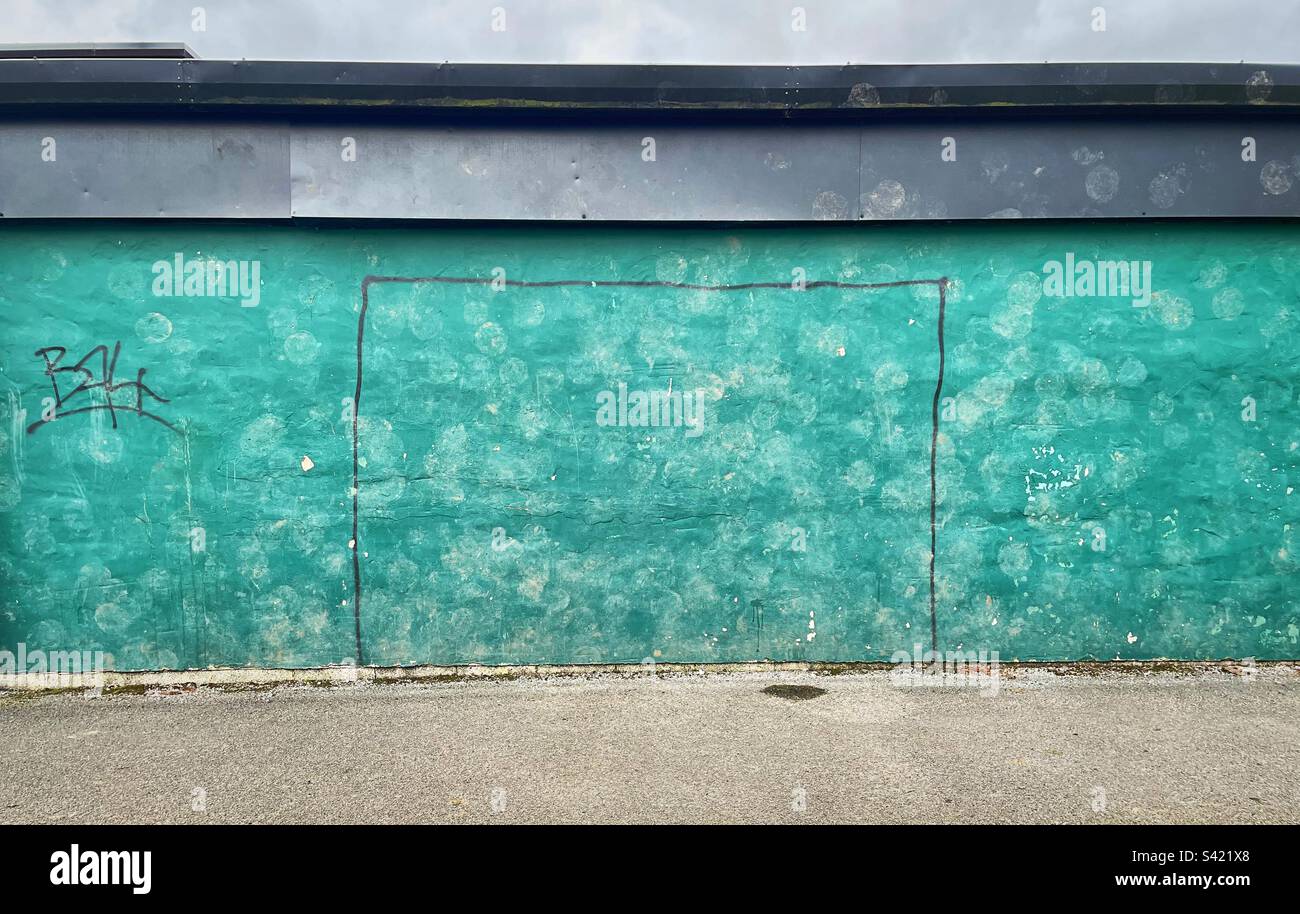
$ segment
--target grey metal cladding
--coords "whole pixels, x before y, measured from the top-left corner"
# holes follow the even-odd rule
[[[853,219],[858,189],[858,138],[856,128],[731,127],[724,130],[656,127],[539,128],[379,128],[297,127],[292,140],[294,216],[464,219],[710,221]],[[342,145],[348,136],[355,141],[356,161],[344,161]]]
[[[1181,217],[1251,217],[1300,215],[1300,126],[1276,121],[1212,120],[1152,124],[1134,120],[1053,119],[1033,122],[868,126],[862,127],[861,212],[868,219],[1102,218]],[[941,157],[948,138],[952,161]]]
[[[289,188],[289,127],[205,120],[196,122],[23,121],[0,124],[0,213],[6,218],[287,218],[291,211]]]
[[[1021,218],[1263,217],[1300,215],[1300,125],[1288,120],[1235,115],[1151,121],[1125,117],[895,120],[855,124],[621,124],[471,125],[297,124],[275,121],[12,121],[0,124],[0,212],[5,218],[428,219],[711,221],[907,220]],[[344,139],[354,141],[355,162],[344,157]],[[47,137],[55,143],[51,160],[42,155]]]
[[[294,128],[292,151],[294,215],[327,218],[381,218],[741,221],[886,220],[1025,218],[1255,217],[1300,215],[1300,126],[1276,121],[1212,120],[1151,125],[1133,120],[1056,120],[989,123],[886,123],[851,127],[543,128]],[[356,161],[343,161],[340,144],[345,136],[356,141]],[[646,138],[654,140],[654,160],[647,161]]]

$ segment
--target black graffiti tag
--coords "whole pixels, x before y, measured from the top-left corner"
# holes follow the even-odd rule
[[[122,343],[117,340],[111,352],[102,344],[93,348],[74,365],[63,365],[68,349],[60,346],[49,346],[36,350],[35,355],[45,360],[45,375],[50,378],[54,395],[53,411],[27,427],[28,434],[57,419],[80,413],[107,411],[115,429],[119,412],[132,413],[157,422],[174,431],[180,432],[172,423],[145,409],[145,398],[162,403],[171,402],[153,391],[142,381],[147,369],[139,368],[134,381],[115,381],[117,365]],[[66,409],[64,404],[85,393],[83,400],[97,399],[93,391],[99,391],[101,401]],[[77,381],[76,386],[66,393],[60,389],[60,375],[72,374],[65,384]],[[123,390],[128,391],[123,399],[114,399]]]

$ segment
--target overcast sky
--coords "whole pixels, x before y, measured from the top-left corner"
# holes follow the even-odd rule
[[[0,42],[184,41],[202,58],[242,58],[531,62],[800,63],[1182,60],[1282,63],[1300,60],[1300,0],[796,0],[343,0],[0,0]]]

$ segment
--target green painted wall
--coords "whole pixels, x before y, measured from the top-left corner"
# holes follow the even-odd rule
[[[714,230],[604,227],[324,229],[259,226],[79,224],[0,228],[0,381],[0,649],[107,650],[118,669],[339,663],[355,657],[358,623],[364,663],[727,661],[751,659],[880,660],[931,640],[931,458],[936,555],[932,615],[938,645],[1022,659],[1300,657],[1299,411],[1300,229],[1291,224],[993,225]],[[1043,264],[1066,259],[1150,261],[1154,294],[1145,308],[1126,297],[1043,296]],[[261,295],[254,308],[233,297],[155,296],[154,263],[257,260]],[[596,408],[626,388],[702,396],[699,424],[638,428]],[[357,549],[353,568],[353,413],[364,277],[468,277],[469,283],[373,281],[366,287],[361,400],[356,429]],[[101,360],[56,375],[64,400],[51,422],[49,362],[66,369],[120,340],[111,413],[102,389],[72,390],[106,380]],[[582,281],[571,285],[488,285],[498,267],[508,282]],[[937,404],[941,291],[944,377]]]

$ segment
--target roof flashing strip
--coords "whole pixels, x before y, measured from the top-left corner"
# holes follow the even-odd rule
[[[171,109],[258,112],[334,112],[340,115],[386,114],[502,117],[523,112],[538,116],[592,112],[701,112],[714,116],[829,116],[863,120],[891,112],[949,113],[965,109],[990,117],[1016,110],[1077,109],[1251,110],[1300,109],[1300,65],[1181,63],[1070,64],[767,66],[480,64],[201,60],[184,45],[148,45],[139,47],[86,46],[86,57],[16,56],[0,60],[0,110],[85,111],[123,106],[156,111]]]

